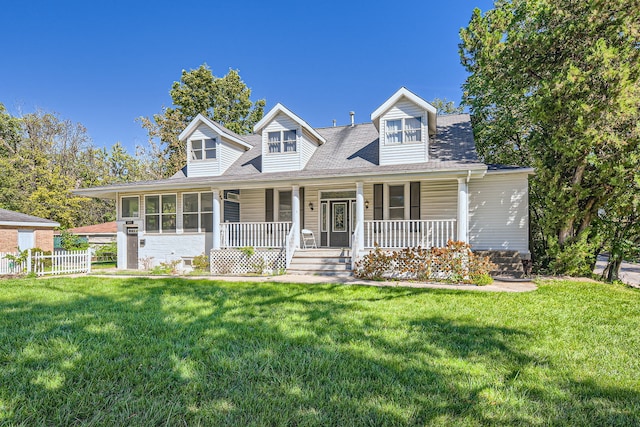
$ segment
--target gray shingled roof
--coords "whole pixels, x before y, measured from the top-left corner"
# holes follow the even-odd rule
[[[0,208],[0,223],[22,223],[45,224],[50,224],[52,228],[60,225],[54,221],[34,216],[12,211]]]
[[[299,171],[261,173],[261,134],[237,136],[253,147],[243,153],[237,161],[221,176],[211,177],[185,177],[186,167],[167,180],[148,181],[108,186],[111,191],[125,190],[129,187],[141,186],[164,185],[168,184],[180,186],[232,181],[253,182],[274,180],[323,178],[335,176],[385,174],[394,173],[416,173],[434,171],[448,171],[476,169],[486,169],[486,165],[478,160],[469,115],[463,114],[438,116],[437,134],[429,140],[429,162],[395,165],[379,165],[379,132],[372,123],[315,129],[328,141],[318,147],[304,169]],[[82,189],[76,192],[82,194]]]
[[[468,168],[469,164],[483,165],[477,158],[469,114],[442,116],[438,117],[438,132],[435,138],[430,140],[430,161],[408,165],[396,165],[380,166],[378,157],[379,149],[379,134],[372,122],[350,126],[331,127],[315,129],[327,140],[325,144],[318,146],[314,154],[302,171],[261,173],[261,135],[242,136],[243,140],[254,147],[244,153],[220,178],[244,177],[243,179],[255,176],[255,179],[267,179],[274,176],[282,177],[287,176],[296,177],[311,176],[319,172],[325,173],[329,170],[342,174],[382,171],[423,170],[451,168]],[[184,173],[176,174],[175,178],[185,178]]]

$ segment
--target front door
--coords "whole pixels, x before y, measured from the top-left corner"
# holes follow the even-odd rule
[[[138,228],[132,227],[126,229],[127,233],[127,269],[138,269]]]
[[[330,229],[329,244],[333,247],[349,247],[350,245],[349,208],[350,202],[345,200],[346,201],[330,201],[330,210],[331,214],[330,219]]]

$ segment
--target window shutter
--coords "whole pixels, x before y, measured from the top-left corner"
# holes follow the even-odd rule
[[[374,189],[373,206],[373,220],[383,220],[383,210],[384,212],[383,205],[383,184],[374,184],[373,189]]]
[[[410,182],[410,220],[420,220],[420,182]]]
[[[274,189],[265,189],[265,222],[274,222]]]

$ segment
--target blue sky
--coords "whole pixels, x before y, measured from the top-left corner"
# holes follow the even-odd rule
[[[490,0],[407,1],[401,2],[324,1],[320,2],[248,1],[173,2],[101,1],[6,1],[0,15],[0,101],[12,114],[29,113],[37,108],[56,112],[63,118],[84,124],[95,145],[108,147],[119,141],[131,150],[137,144],[146,145],[146,133],[134,119],[161,111],[161,106],[171,104],[169,93],[172,82],[179,80],[182,71],[207,63],[216,76],[222,76],[231,68],[238,69],[242,78],[252,90],[252,99],[266,98],[267,110],[279,101],[315,127],[330,126],[335,118],[339,124],[348,124],[351,109],[356,112],[356,123],[369,121],[370,114],[402,85],[428,100],[438,97],[459,102],[466,73],[460,64],[458,55],[459,29],[467,25],[475,6],[484,11],[492,7]]]

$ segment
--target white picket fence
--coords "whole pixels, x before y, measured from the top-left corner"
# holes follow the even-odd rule
[[[0,253],[0,275],[7,274],[27,274],[32,272],[39,276],[48,275],[56,275],[76,273],[87,273],[91,271],[91,249],[86,250],[68,251],[60,251],[47,255],[37,251],[33,253],[29,249],[27,258],[22,262],[16,262],[6,258],[7,255],[19,256],[19,253]]]

